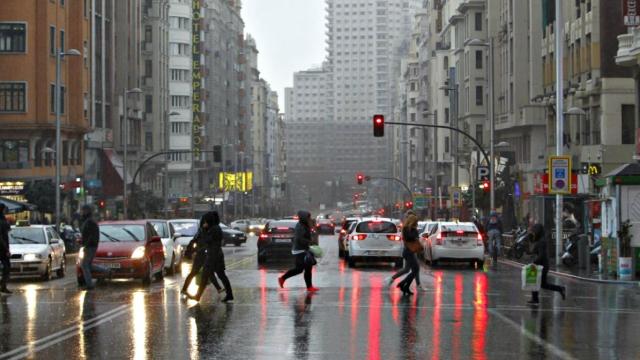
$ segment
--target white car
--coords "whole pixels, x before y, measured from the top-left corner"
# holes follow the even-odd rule
[[[57,276],[61,278],[65,276],[66,266],[66,250],[64,242],[55,230],[53,226],[47,225],[30,225],[26,226],[13,226],[9,234],[9,244],[11,255],[11,276],[38,276],[45,280],[49,280],[54,270]]]
[[[429,235],[434,228],[438,223],[437,221],[419,221],[418,224],[418,231],[420,235],[419,240],[424,250],[428,245],[428,239]],[[418,255],[422,255],[424,254],[420,254]]]
[[[402,255],[403,247],[402,237],[400,228],[397,224],[397,220],[387,218],[375,217],[368,217],[359,220],[354,226],[353,230],[348,235],[348,263],[350,267],[354,267],[357,262],[365,261],[369,260],[394,262],[396,267],[402,266],[403,261]]]
[[[424,258],[432,265],[437,265],[438,261],[443,260],[466,261],[470,261],[472,265],[478,264],[480,268],[484,261],[484,245],[482,237],[475,225],[470,222],[438,222],[429,234],[424,247]]]
[[[174,239],[174,243],[180,246],[182,252],[181,256],[183,256],[186,250],[189,243],[193,238],[197,232],[199,227],[199,220],[195,219],[179,219],[175,220],[168,220],[170,236]]]
[[[167,272],[167,274],[172,275],[180,271],[179,270],[182,262],[183,253],[182,246],[176,242],[170,233],[168,221],[164,220],[155,220],[148,220],[153,226],[160,237],[162,242],[165,254],[165,262],[164,266]]]
[[[239,219],[241,220],[236,220],[230,223],[230,227],[235,230],[241,231],[245,233],[249,233],[249,228],[251,224],[251,221],[247,219]]]

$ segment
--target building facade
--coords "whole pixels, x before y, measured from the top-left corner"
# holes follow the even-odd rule
[[[17,1],[11,0],[0,3],[0,124],[3,130],[0,134],[0,182],[6,181],[27,183],[37,180],[53,180],[55,176],[55,156],[61,156],[61,183],[67,184],[84,175],[84,135],[90,128],[90,62],[89,45],[91,40],[90,31],[90,9],[85,6],[85,2],[65,2]],[[56,55],[72,49],[78,50],[81,56],[65,56],[61,63],[61,90],[60,113],[62,154],[56,154],[55,113]],[[63,191],[67,194],[64,209],[67,215],[76,210],[77,200],[68,187]],[[21,191],[12,196],[17,200],[26,201]]]

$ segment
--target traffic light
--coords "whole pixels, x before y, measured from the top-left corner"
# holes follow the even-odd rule
[[[413,208],[413,203],[412,201],[409,201],[405,202],[405,209],[407,209],[408,210]]]
[[[360,173],[359,172],[356,176],[356,180],[358,185],[362,185],[364,181],[364,175]]]
[[[484,192],[489,192],[490,190],[490,182],[487,180],[484,181],[483,180],[479,186]]]
[[[374,137],[383,137],[384,135],[384,115],[377,114],[379,115],[373,115],[373,129]]]
[[[104,199],[100,199],[102,200],[99,200],[97,204],[100,209],[104,209],[106,205],[106,203]]]

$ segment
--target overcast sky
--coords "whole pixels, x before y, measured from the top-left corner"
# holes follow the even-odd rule
[[[284,88],[293,85],[293,72],[303,70],[321,64],[325,57],[325,30],[324,26],[325,18],[325,0],[242,0],[242,13],[245,24],[245,31],[253,36],[256,40],[259,53],[258,57],[259,69],[262,77],[270,83],[272,90],[276,90],[279,96],[280,112],[284,112]]]

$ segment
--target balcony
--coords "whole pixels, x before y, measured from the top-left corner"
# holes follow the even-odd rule
[[[640,55],[640,29],[634,27],[630,33],[624,34],[618,36],[618,43],[619,41],[618,49],[616,57],[616,63],[621,66],[629,67],[638,65],[638,55]]]

